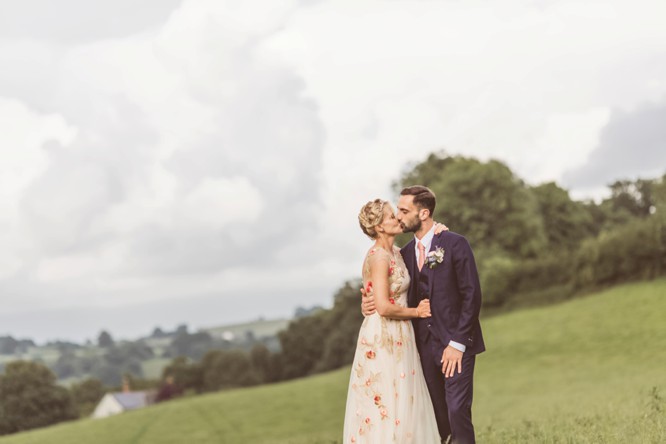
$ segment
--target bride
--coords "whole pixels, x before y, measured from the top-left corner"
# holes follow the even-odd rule
[[[403,443],[426,444],[439,443],[440,439],[433,410],[416,347],[414,331],[410,319],[430,317],[429,301],[425,299],[415,308],[407,308],[407,292],[411,280],[399,249],[393,245],[394,237],[403,232],[388,201],[377,199],[366,204],[361,210],[359,217],[361,228],[375,243],[366,255],[363,265],[363,283],[365,291],[374,293],[377,312],[365,318],[360,330],[350,378],[344,423],[343,443],[366,443],[370,444]]]

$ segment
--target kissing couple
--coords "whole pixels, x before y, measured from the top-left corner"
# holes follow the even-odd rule
[[[350,379],[344,423],[343,443],[386,444],[391,443],[435,444],[451,442],[467,444],[476,442],[471,416],[475,356],[485,350],[479,319],[481,293],[478,274],[472,250],[466,238],[433,221],[436,199],[432,190],[423,186],[412,186],[401,190],[396,212],[388,201],[376,199],[363,206],[358,217],[362,231],[374,241],[363,262],[362,311],[365,317],[359,333]],[[414,238],[401,249],[394,245],[395,236],[404,232],[414,232]]]

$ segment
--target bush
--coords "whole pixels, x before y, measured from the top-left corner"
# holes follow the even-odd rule
[[[663,242],[663,227],[659,218],[653,216],[646,219],[635,220],[631,223],[608,232],[604,232],[596,239],[590,239],[583,243],[575,259],[575,288],[580,290],[593,288],[630,280],[653,278],[662,274],[666,269],[666,249]]]
[[[4,375],[0,376],[0,434],[7,434],[54,424],[63,421],[77,418],[78,414],[70,394],[65,388],[55,385],[56,377],[48,368],[41,364],[25,361],[13,361],[6,366]]]
[[[100,380],[89,378],[88,379],[72,385],[70,391],[77,406],[80,417],[90,416],[99,402],[106,392],[104,387]]]
[[[260,383],[260,377],[253,368],[249,356],[244,352],[237,350],[214,350],[207,353],[201,361],[203,387],[205,391],[215,391],[228,388],[252,386]]]
[[[166,379],[167,376],[173,376],[176,386],[185,391],[192,390],[198,393],[203,392],[203,379],[202,368],[200,364],[195,362],[190,362],[189,357],[181,356],[173,359],[170,364],[163,369],[162,379]]]
[[[519,277],[517,271],[516,262],[510,258],[505,256],[494,256],[479,262],[479,273],[483,295],[483,306],[493,308],[501,307],[511,296],[516,290],[516,282]]]

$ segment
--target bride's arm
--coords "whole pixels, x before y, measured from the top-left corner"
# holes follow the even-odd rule
[[[421,302],[418,307],[414,308],[404,307],[394,304],[389,301],[389,264],[387,260],[379,259],[370,262],[370,272],[372,287],[372,291],[375,301],[376,311],[383,317],[394,319],[408,319],[430,317],[430,310],[429,301],[426,299]]]

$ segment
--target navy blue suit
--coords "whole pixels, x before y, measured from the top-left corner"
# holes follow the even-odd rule
[[[413,320],[418,349],[426,381],[433,404],[441,437],[444,441],[451,434],[453,443],[474,443],[475,439],[471,416],[473,388],[473,374],[476,354],[483,352],[485,348],[479,321],[479,314],[481,307],[481,292],[478,274],[472,250],[467,240],[461,235],[447,231],[434,236],[429,251],[434,251],[439,247],[444,249],[444,260],[432,268],[426,263],[419,272],[415,251],[415,239],[400,250],[412,280],[408,294],[408,305],[415,308],[423,298],[430,298],[432,318]],[[461,375],[456,371],[453,377],[446,379],[442,373],[441,359],[444,350],[451,340],[467,346],[463,356]]]

